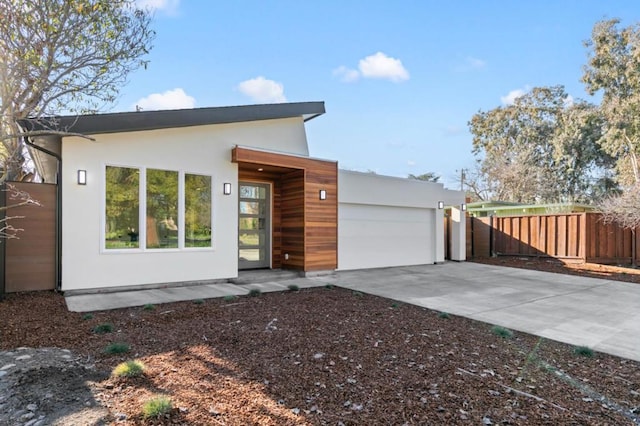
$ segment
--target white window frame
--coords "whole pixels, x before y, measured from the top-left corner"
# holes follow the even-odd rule
[[[215,251],[215,238],[216,228],[214,224],[216,201],[214,197],[214,186],[215,179],[212,174],[158,167],[129,165],[113,163],[104,163],[102,169],[102,205],[100,223],[100,254],[119,254],[130,253],[134,254],[145,253],[163,253],[197,251]],[[110,249],[106,248],[106,167],[116,167],[136,169],[139,171],[139,224],[138,248],[130,248]],[[146,190],[147,183],[146,178],[146,173],[148,169],[172,171],[178,173],[178,248],[147,248],[147,232],[146,216],[147,204],[146,199],[147,195]],[[185,247],[185,178],[187,174],[211,177],[211,245],[207,247]]]

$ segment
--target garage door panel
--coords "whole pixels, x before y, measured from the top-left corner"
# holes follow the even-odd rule
[[[339,207],[339,256],[338,269],[353,269],[433,263],[435,258],[433,241],[435,212],[431,209],[371,205],[362,205],[341,203]]]

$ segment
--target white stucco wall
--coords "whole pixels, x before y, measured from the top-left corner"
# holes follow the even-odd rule
[[[63,167],[62,176],[62,207],[63,211],[62,232],[62,291],[228,278],[237,276],[237,165],[231,162],[231,151],[234,146],[241,145],[308,156],[304,124],[301,118],[252,122],[113,134],[95,135],[96,143],[80,138],[64,138],[62,146]],[[104,170],[106,165],[154,168],[211,175],[213,190],[213,233],[214,245],[213,249],[107,251],[103,249],[105,194]],[[77,185],[76,177],[78,169],[87,170],[87,185]],[[232,182],[232,196],[222,195],[223,182]]]
[[[436,263],[444,261],[444,235],[443,210],[437,208],[439,200],[448,205],[461,204],[464,200],[464,192],[445,189],[441,184],[350,171],[340,170],[338,175],[339,181],[338,266],[339,270]]]

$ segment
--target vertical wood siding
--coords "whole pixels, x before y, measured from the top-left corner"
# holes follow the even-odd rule
[[[40,202],[41,206],[35,206],[31,205],[13,208],[7,211],[7,217],[18,216],[25,216],[21,219],[15,219],[10,222],[14,227],[25,229],[18,234],[18,239],[5,240],[2,244],[6,244],[5,283],[5,289],[7,293],[13,292],[47,290],[53,290],[55,286],[55,265],[56,261],[55,254],[56,241],[55,239],[56,185],[15,182],[10,183],[20,190],[28,192],[32,198]],[[11,205],[11,200],[7,199],[7,204]]]
[[[270,175],[261,172],[256,178],[261,177],[279,187],[278,196],[280,197],[279,220],[281,231],[281,238],[279,247],[275,245],[276,229],[274,225],[274,260],[276,256],[276,249],[280,249],[280,258],[279,265],[284,268],[297,269],[305,271],[332,270],[337,268],[337,232],[338,210],[337,163],[333,162],[237,147],[232,150],[232,161],[239,164],[239,176],[241,180],[246,177],[251,169],[258,165],[263,166]],[[324,189],[327,193],[327,200],[319,200],[319,191]],[[289,255],[289,260],[284,259],[285,253]],[[273,266],[277,267],[278,263],[273,261]],[[274,216],[277,210],[274,205]]]

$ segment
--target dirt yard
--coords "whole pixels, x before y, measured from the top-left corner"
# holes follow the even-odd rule
[[[596,353],[591,357],[576,354],[573,347],[517,332],[510,339],[496,335],[493,326],[335,287],[223,299],[160,305],[153,309],[133,308],[94,313],[91,319],[67,311],[62,296],[51,293],[15,294],[0,303],[0,350],[6,351],[0,357],[0,424],[43,425],[107,424],[256,425],[459,425],[640,425],[640,363]],[[173,409],[162,418],[144,419],[140,410],[146,399],[163,394],[172,400]],[[114,378],[109,374],[119,362],[133,359],[141,360],[147,368],[144,377],[129,379]],[[127,354],[107,355],[104,348],[115,341],[131,346]],[[93,328],[106,322],[113,325],[112,332],[97,334]],[[67,349],[32,350],[18,347]]]
[[[597,278],[636,283],[640,283],[640,268],[633,268],[629,265],[605,265],[590,263],[565,262],[560,260],[548,258],[505,256],[499,257],[473,259],[474,262],[494,265],[537,270]]]

